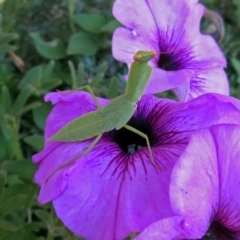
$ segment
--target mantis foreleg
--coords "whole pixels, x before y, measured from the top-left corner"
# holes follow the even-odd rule
[[[89,85],[85,85],[81,87],[77,88],[75,88],[76,85],[77,87],[77,78],[75,69],[73,64],[72,61],[68,61],[68,63],[70,70],[73,83],[73,88],[74,88],[73,91],[75,91],[86,88],[92,96],[96,105],[97,105],[98,109],[101,109],[101,107],[92,89]]]
[[[59,170],[71,164],[77,160],[78,158],[82,157],[90,152],[100,139],[102,136],[102,134],[101,134],[99,135],[95,138],[95,139],[90,145],[89,147],[79,154],[73,158],[64,163],[59,166],[53,171],[48,176],[45,181],[46,184],[50,178]]]
[[[100,104],[97,99],[97,98],[94,93],[92,89],[89,85],[85,85],[83,86],[78,88],[73,90],[73,91],[77,91],[85,88],[86,89],[87,89],[92,96],[96,105],[98,109],[101,109],[102,108]]]
[[[145,138],[147,145],[150,155],[151,160],[154,166],[155,166],[161,170],[162,170],[162,168],[158,166],[154,160],[150,144],[149,139],[147,135],[140,131],[135,128],[132,127],[128,125],[124,125],[123,127],[135,133],[144,138]]]

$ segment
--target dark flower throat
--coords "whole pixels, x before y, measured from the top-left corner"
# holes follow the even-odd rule
[[[120,130],[113,130],[109,133],[113,141],[117,143],[122,150],[124,152],[128,154],[132,154],[138,151],[143,147],[147,147],[146,139],[136,133],[133,132],[125,128],[121,128]],[[146,121],[134,118],[133,118],[126,124],[147,135],[150,143],[150,147],[153,143],[153,136],[151,127],[149,125]]]
[[[178,70],[180,68],[179,63],[172,53],[161,53],[160,57],[158,61],[158,67],[167,71],[171,71]]]
[[[237,240],[239,239],[238,235],[239,237],[238,233],[237,233],[223,225],[217,221],[213,221],[208,231],[205,235],[205,236],[200,239],[203,240]]]

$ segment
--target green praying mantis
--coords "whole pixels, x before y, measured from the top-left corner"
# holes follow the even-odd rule
[[[156,52],[152,51],[138,51],[133,58],[134,61],[130,68],[125,94],[118,96],[105,106],[101,107],[96,97],[90,87],[91,86],[85,86],[79,89],[86,88],[92,95],[98,109],[97,110],[83,115],[75,119],[66,125],[50,138],[51,141],[73,142],[86,140],[96,136],[95,140],[80,154],[59,166],[47,177],[46,182],[59,170],[71,164],[81,157],[90,152],[100,139],[104,133],[114,129],[118,130],[124,127],[125,128],[146,139],[146,142],[152,163],[156,166],[153,156],[149,140],[147,135],[127,124],[127,123],[133,115],[137,107],[136,102],[140,100],[148,83],[153,70],[147,63],[156,56]]]

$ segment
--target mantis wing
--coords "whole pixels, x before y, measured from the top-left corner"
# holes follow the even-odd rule
[[[90,138],[101,134],[102,132],[103,127],[105,124],[106,120],[103,115],[99,114],[101,112],[97,111],[92,112],[75,119],[69,123],[61,129],[54,135],[50,138],[51,141],[55,141],[72,142],[85,140]]]
[[[132,117],[137,106],[136,104],[125,104],[127,105],[123,105],[118,111],[120,112],[121,116],[117,122],[115,127],[116,129],[117,130],[118,130],[127,124],[127,123],[131,118]]]
[[[116,128],[117,130],[121,128],[125,125],[126,125],[134,113],[134,112],[136,108],[136,104],[131,102],[130,101],[126,99],[125,95],[122,95],[114,99],[106,106],[100,110],[102,113],[107,115],[108,116],[108,121],[105,123],[110,125],[114,124],[113,128],[111,129]],[[112,119],[111,123],[109,120]]]

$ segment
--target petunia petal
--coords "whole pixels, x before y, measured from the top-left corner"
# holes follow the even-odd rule
[[[191,80],[190,84],[190,88],[189,97],[187,100],[189,100],[203,94],[207,92],[210,93],[220,93],[225,95],[229,95],[229,85],[227,77],[225,72],[220,68],[217,68],[213,69],[200,72],[196,77]]]
[[[163,131],[173,135],[179,133],[183,135],[196,130],[203,128],[207,128],[213,125],[220,124],[235,124],[240,125],[240,104],[239,100],[226,96],[218,94],[204,94],[197,98],[193,99],[189,102],[173,105],[171,107],[171,111],[164,115],[160,122],[155,122],[156,126],[154,126],[157,131]],[[155,107],[156,112],[161,110],[161,106],[160,104]]]
[[[190,100],[189,94],[190,90],[190,86],[191,82],[187,82],[183,84],[178,86],[177,87],[173,89],[173,91],[177,97],[181,102],[186,102],[189,98]]]
[[[172,89],[187,82],[191,80],[194,74],[195,73],[191,70],[168,71],[163,70],[159,68],[154,68],[153,71],[151,78],[145,90],[145,94],[150,94],[159,93],[167,90]]]
[[[189,40],[190,41],[191,41],[192,50],[194,54],[194,61],[195,61],[201,64],[201,61],[203,61],[204,67],[207,68],[226,67],[226,58],[225,58],[223,53],[218,45],[215,40],[211,36],[202,34],[200,31],[200,22],[204,12],[204,6],[201,4],[196,4],[194,8],[192,8],[191,13],[187,19],[186,20],[185,27],[186,31],[184,33],[184,38]],[[189,32],[188,29],[192,29]],[[196,26],[197,27],[192,27],[192,26]]]
[[[238,238],[240,238],[240,218],[239,214],[240,210],[240,204],[239,200],[240,196],[239,188],[240,184],[240,160],[240,127],[232,125],[223,125],[219,126],[215,126],[211,128],[216,148],[218,159],[219,183],[220,184],[219,191],[219,202],[218,211],[216,215],[215,220],[220,222],[221,224],[237,234]]]
[[[165,218],[159,221],[155,222],[149,226],[134,239],[139,240],[164,240],[177,239],[175,240],[185,239],[187,235],[183,227],[184,221],[183,217],[179,216],[174,216],[176,217]]]
[[[178,97],[180,101],[188,101],[201,95],[205,93],[219,93],[227,95],[229,95],[229,85],[227,77],[225,72],[220,68],[217,68],[213,69],[201,71],[199,71],[199,73],[188,82],[174,89],[174,91]]]
[[[115,58],[120,61],[130,64],[133,62],[133,57],[136,52],[141,50],[144,51],[154,51],[159,52],[157,44],[154,40],[138,34],[137,33],[136,31],[121,27],[115,30],[112,41],[112,50],[114,58]]]
[[[151,240],[164,239],[201,239],[206,234],[213,220],[218,221],[222,227],[225,227],[234,233],[235,239],[240,236],[240,226],[239,211],[240,207],[238,190],[240,182],[239,172],[240,168],[240,127],[225,124],[211,127],[211,130],[199,130],[192,135],[190,142],[178,161],[173,168],[170,186],[170,197],[174,213],[181,216],[163,219],[152,224],[145,229],[136,239],[138,240],[147,239]]]
[[[188,235],[186,239],[198,239],[204,236],[211,225],[213,221],[220,223],[222,227],[228,229],[236,234],[240,235],[240,223],[239,212],[240,208],[239,197],[239,190],[240,178],[239,176],[240,164],[239,160],[240,156],[240,127],[232,125],[220,125],[211,127],[211,130],[202,130],[198,131],[192,135],[191,140],[189,144],[174,167],[172,173],[172,177],[170,185],[170,195],[173,211],[178,215],[185,216],[184,224]]]
[[[117,0],[114,2],[113,9],[113,15],[125,26],[131,30],[136,32],[136,34],[141,36],[147,33],[148,31],[148,35],[152,40],[156,40],[157,28],[154,18],[151,11],[152,10],[147,7],[147,1],[143,0],[137,0],[127,1],[121,0]],[[128,16],[126,18],[126,13],[127,13],[129,12]]]
[[[209,227],[209,223],[212,216],[211,214],[214,210],[218,203],[219,182],[218,181],[218,168],[216,160],[216,151],[214,151],[215,145],[210,132],[204,130],[197,133],[198,134],[193,134],[187,147],[174,167],[172,173],[172,177],[170,185],[170,196],[173,209],[176,215],[185,216],[185,228],[189,230],[189,238],[198,239],[204,236]]]
[[[99,144],[86,156],[80,161],[71,173],[71,177],[68,182],[68,186],[61,196],[54,200],[54,206],[58,216],[65,224],[69,228],[78,235],[90,239],[96,239],[96,236],[101,236],[101,239],[111,240],[118,239],[124,239],[133,232],[140,232],[147,226],[155,221],[164,217],[168,217],[172,215],[171,209],[169,208],[168,189],[168,183],[169,175],[171,171],[167,170],[163,172],[156,171],[155,167],[150,164],[149,155],[148,151],[139,152],[131,157],[119,152],[114,143],[109,143],[105,141]]]
[[[175,31],[177,32],[176,36],[182,32],[182,27],[187,18],[189,14],[191,9],[193,8],[196,3],[196,1],[190,1],[192,0],[184,1],[164,0],[160,1],[156,0],[146,0],[146,4],[147,6],[151,11],[154,17],[156,25],[160,31],[166,31],[170,29]]]
[[[89,141],[87,141],[83,143],[60,143],[56,148],[49,152],[45,149],[41,152],[46,153],[43,159],[41,159],[41,163],[34,177],[35,182],[41,186],[40,192],[39,194],[38,201],[43,204],[53,200],[59,196],[63,192],[67,186],[68,178],[72,170],[77,165],[74,163],[59,170],[51,176],[51,175],[57,168],[57,167],[76,156],[82,152],[86,148],[90,145]],[[51,177],[48,179],[49,175]]]

